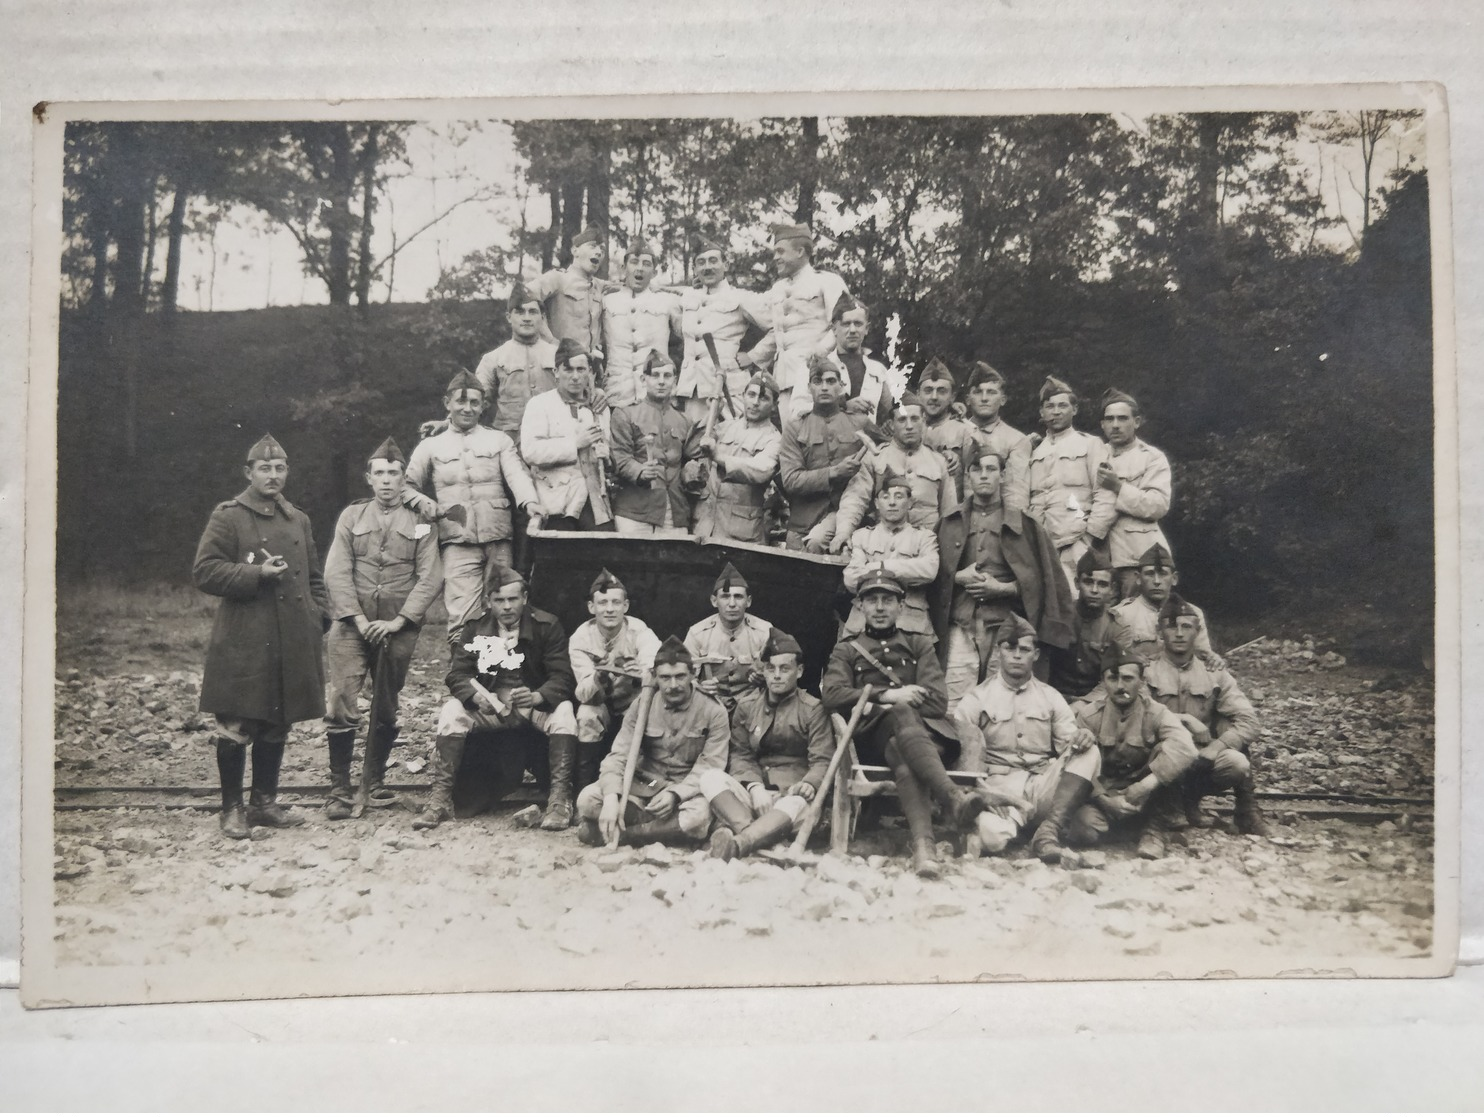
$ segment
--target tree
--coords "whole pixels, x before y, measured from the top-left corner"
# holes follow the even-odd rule
[[[1398,129],[1421,121],[1422,113],[1414,111],[1384,110],[1361,110],[1354,112],[1316,113],[1309,124],[1319,143],[1354,147],[1358,150],[1361,166],[1361,181],[1356,183],[1353,173],[1346,171],[1346,176],[1361,203],[1361,226],[1359,234],[1345,219],[1346,227],[1354,244],[1361,247],[1377,213],[1380,191],[1378,169],[1375,165],[1378,152],[1386,141],[1397,133]],[[1336,190],[1338,194],[1338,167],[1336,173]]]

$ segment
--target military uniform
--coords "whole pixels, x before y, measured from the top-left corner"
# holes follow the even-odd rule
[[[843,574],[844,585],[853,595],[871,569],[883,566],[898,579],[906,591],[902,612],[897,623],[899,630],[934,636],[925,587],[931,586],[938,576],[939,562],[937,538],[933,533],[905,522],[894,527],[882,524],[857,529],[851,537],[849,562]],[[864,630],[865,620],[857,603],[846,620],[843,631],[844,635],[856,635]]]
[[[898,630],[882,637],[866,631],[835,644],[821,681],[821,699],[829,709],[848,717],[864,686],[870,684],[876,694],[902,685],[922,685],[928,692],[928,699],[914,711],[923,724],[952,742],[955,731],[946,714],[946,693],[943,674],[930,636]],[[861,720],[855,736],[867,746],[866,752],[875,757],[867,763],[882,763],[885,741],[879,730],[887,726],[891,709],[872,702]]]
[[[656,404],[645,398],[631,407],[614,411],[610,425],[612,463],[621,484],[613,497],[614,518],[620,532],[641,529],[687,531],[689,527],[689,503],[681,481],[682,462],[697,455],[692,440],[693,425],[667,403]],[[653,460],[662,461],[665,467],[662,479],[640,482],[638,476],[644,465]]]
[[[1102,610],[1090,617],[1079,608],[1073,612],[1072,643],[1068,648],[1048,648],[1050,666],[1049,683],[1068,700],[1082,699],[1101,683],[1100,662],[1104,653],[1113,640],[1113,622],[1107,610]]]
[[[924,444],[909,452],[894,441],[867,456],[861,467],[851,479],[840,499],[836,538],[848,537],[864,520],[882,478],[888,471],[908,477],[913,498],[907,518],[915,526],[935,533],[941,520],[957,506],[957,491],[946,460],[936,451]]]
[[[622,626],[611,640],[605,637],[595,620],[584,622],[573,633],[568,643],[574,674],[579,743],[586,744],[601,742],[616,718],[621,719],[639,692],[640,680],[624,675],[597,671],[599,666],[641,671],[650,669],[660,642],[649,626],[637,618],[625,615]]]
[[[542,305],[544,315],[543,338],[553,344],[567,337],[578,343],[588,354],[603,355],[602,315],[604,291],[610,284],[596,276],[588,277],[572,268],[545,272],[529,286],[529,290]]]
[[[668,355],[671,332],[678,325],[679,299],[667,291],[647,289],[637,293],[625,286],[602,296],[605,369],[604,389],[611,407],[630,407],[644,398],[644,390],[640,380],[648,354],[652,351]]]
[[[1103,540],[1115,516],[1112,494],[1097,484],[1097,466],[1108,457],[1106,443],[1086,433],[1071,428],[1044,436],[1028,454],[1025,468],[1007,479],[1006,506],[1023,508],[1047,530],[1060,555],[1067,581],[1075,589],[1075,566],[1084,548],[1080,540],[1084,533]]]
[[[684,644],[695,660],[698,678],[717,680],[717,698],[730,709],[739,697],[756,689],[755,676],[773,626],[766,621],[746,613],[735,630],[728,631],[718,615],[713,614],[692,625],[686,633]]]
[[[1112,449],[1107,460],[1122,483],[1113,500],[1115,515],[1105,534],[1110,560],[1116,576],[1126,581],[1129,571],[1137,572],[1140,557],[1157,544],[1168,549],[1168,543],[1158,523],[1169,511],[1171,500],[1171,473],[1168,460],[1162,452],[1136,438],[1131,445],[1121,450]]]
[[[695,463],[706,472],[705,483],[695,509],[695,535],[760,543],[766,543],[766,530],[764,500],[767,486],[777,472],[781,441],[780,431],[766,418],[753,425],[741,416],[718,423],[714,430],[716,445],[715,455],[708,467],[702,458]]]
[[[780,388],[780,413],[796,417],[809,411],[813,403],[808,390],[808,358],[814,355],[827,355],[835,349],[835,339],[831,324],[832,309],[841,296],[849,293],[845,281],[835,273],[820,271],[807,262],[795,275],[778,279],[766,295],[769,332],[748,355],[752,363],[763,368],[769,367]]]
[[[1149,662],[1161,654],[1162,645],[1159,633],[1160,608],[1140,594],[1119,603],[1108,610],[1110,620],[1109,637]],[[1198,607],[1191,605],[1192,614],[1200,620],[1201,630],[1196,640],[1195,648],[1198,658],[1213,654],[1203,613]]]
[[[851,352],[842,351],[837,346],[829,355],[834,364],[841,370],[842,380],[848,389],[847,401],[856,400],[868,405],[871,410],[863,415],[866,420],[882,425],[889,420],[893,401],[887,386],[887,365],[872,357],[870,350],[864,348]]]
[[[487,420],[489,426],[506,434],[517,442],[526,405],[536,396],[555,389],[555,342],[538,338],[527,344],[514,337],[482,356],[474,372],[489,402]]]
[[[562,517],[589,527],[611,527],[612,517],[598,462],[609,456],[609,445],[603,441],[579,450],[577,439],[579,428],[593,422],[603,431],[609,425],[611,413],[607,410],[596,416],[587,404],[569,404],[556,389],[534,397],[525,408],[520,435],[520,454],[529,467],[533,485],[546,517]]]
[[[857,433],[867,424],[867,418],[837,410],[827,415],[814,411],[796,420],[784,422],[779,449],[780,483],[789,500],[788,547],[816,551],[824,548],[808,540],[818,538],[822,531],[833,531],[841,498],[849,483],[848,479],[830,481],[828,468],[851,457],[863,448]]]

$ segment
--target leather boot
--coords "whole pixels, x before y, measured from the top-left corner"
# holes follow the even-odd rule
[[[582,742],[577,743],[574,788],[581,789],[597,783],[599,779],[601,762],[605,752],[602,742]]]
[[[354,793],[351,786],[351,774],[355,737],[354,730],[333,730],[327,734],[331,785],[330,792],[325,809],[326,817],[333,821],[351,818],[354,802]]]
[[[641,845],[653,842],[661,842],[684,839],[685,835],[680,825],[678,814],[667,819],[630,824],[623,831],[622,841],[632,845]]]
[[[1075,811],[1087,800],[1091,793],[1091,781],[1079,775],[1063,772],[1054,791],[1051,805],[1047,814],[1037,828],[1031,840],[1031,852],[1046,864],[1059,864],[1065,852],[1062,846],[1062,831]]]
[[[573,775],[577,749],[576,736],[559,734],[550,737],[548,747],[550,774],[550,784],[546,808],[540,824],[541,830],[556,831],[568,828],[572,823],[574,811],[573,794]]]
[[[1239,833],[1264,837],[1269,837],[1271,832],[1256,803],[1254,778],[1250,770],[1233,790],[1234,804],[1234,820]]]
[[[594,847],[604,845],[600,829],[596,818],[579,818],[577,825],[577,838],[582,844]]]
[[[1139,857],[1148,860],[1159,860],[1167,855],[1167,835],[1163,826],[1156,818],[1150,818],[1145,824],[1138,840],[1136,851]]]
[[[246,745],[229,738],[219,736],[216,740],[217,762],[221,786],[222,802],[220,828],[227,837],[235,839],[246,839],[251,835],[244,811],[242,783],[246,764]]]
[[[1213,824],[1210,815],[1201,808],[1201,801],[1210,790],[1210,776],[1214,768],[1213,762],[1206,757],[1199,757],[1186,772],[1180,786],[1181,806],[1186,825],[1197,828],[1208,828]]]
[[[432,829],[453,817],[453,789],[455,777],[463,754],[466,738],[462,736],[441,736],[436,739],[432,762],[432,778],[429,796],[423,811],[412,823],[414,829]]]
[[[739,835],[753,824],[753,815],[750,807],[732,791],[723,791],[710,800],[710,808],[718,823],[710,838],[710,857],[728,861],[739,854]]]
[[[793,820],[786,812],[776,809],[771,809],[735,835],[735,856],[746,856],[758,850],[766,848],[790,834],[794,825]]]
[[[395,725],[373,725],[367,735],[363,763],[366,767],[367,807],[386,808],[398,805],[398,796],[383,785],[391,748],[395,740],[396,730]]]
[[[276,798],[284,746],[284,742],[255,741],[252,750],[252,785],[246,815],[249,825],[258,825],[276,828],[287,828],[302,825],[306,819],[277,804]]]
[[[941,867],[937,861],[931,818],[931,801],[910,770],[902,766],[894,771],[898,799],[908,823],[912,841],[912,858],[914,871],[920,878],[936,880],[941,876]]]

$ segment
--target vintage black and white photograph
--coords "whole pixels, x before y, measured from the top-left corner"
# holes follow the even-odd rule
[[[52,339],[34,344],[32,442],[55,454],[54,504],[28,505],[30,546],[55,549],[55,589],[28,586],[28,694],[52,715],[27,741],[25,995],[30,1005],[392,992],[1173,977],[1428,976],[1453,967],[1456,883],[1436,871],[1456,822],[1434,788],[1457,775],[1457,744],[1436,715],[1438,581],[1436,543],[1435,414],[1452,423],[1452,336],[1438,334],[1441,106],[1415,87],[1230,97],[1224,107],[1156,97],[861,99],[856,110],[780,98],[730,114],[625,112],[623,103],[418,108],[52,106],[39,125],[39,289]]]

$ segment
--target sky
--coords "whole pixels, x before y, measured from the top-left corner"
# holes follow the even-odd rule
[[[444,268],[455,265],[469,253],[510,240],[510,231],[520,224],[517,172],[520,163],[509,127],[501,122],[482,122],[476,125],[418,124],[408,129],[406,164],[394,166],[376,215],[373,249],[378,261],[406,242],[372,292],[372,301],[422,302]],[[243,207],[232,210],[218,225],[214,238],[190,237],[183,246],[180,306],[190,310],[233,310],[327,302],[326,285],[304,273],[298,244],[288,230],[268,224],[259,212]],[[1344,222],[1324,235],[1332,246],[1343,250],[1353,247],[1352,232],[1360,229],[1360,154],[1356,144],[1337,146],[1305,140],[1296,152],[1320,190],[1329,211]],[[1423,127],[1420,120],[1406,133],[1399,129],[1382,143],[1375,160],[1379,182],[1398,162],[1423,161]],[[526,201],[530,225],[538,228],[546,223],[546,200],[539,194]]]

